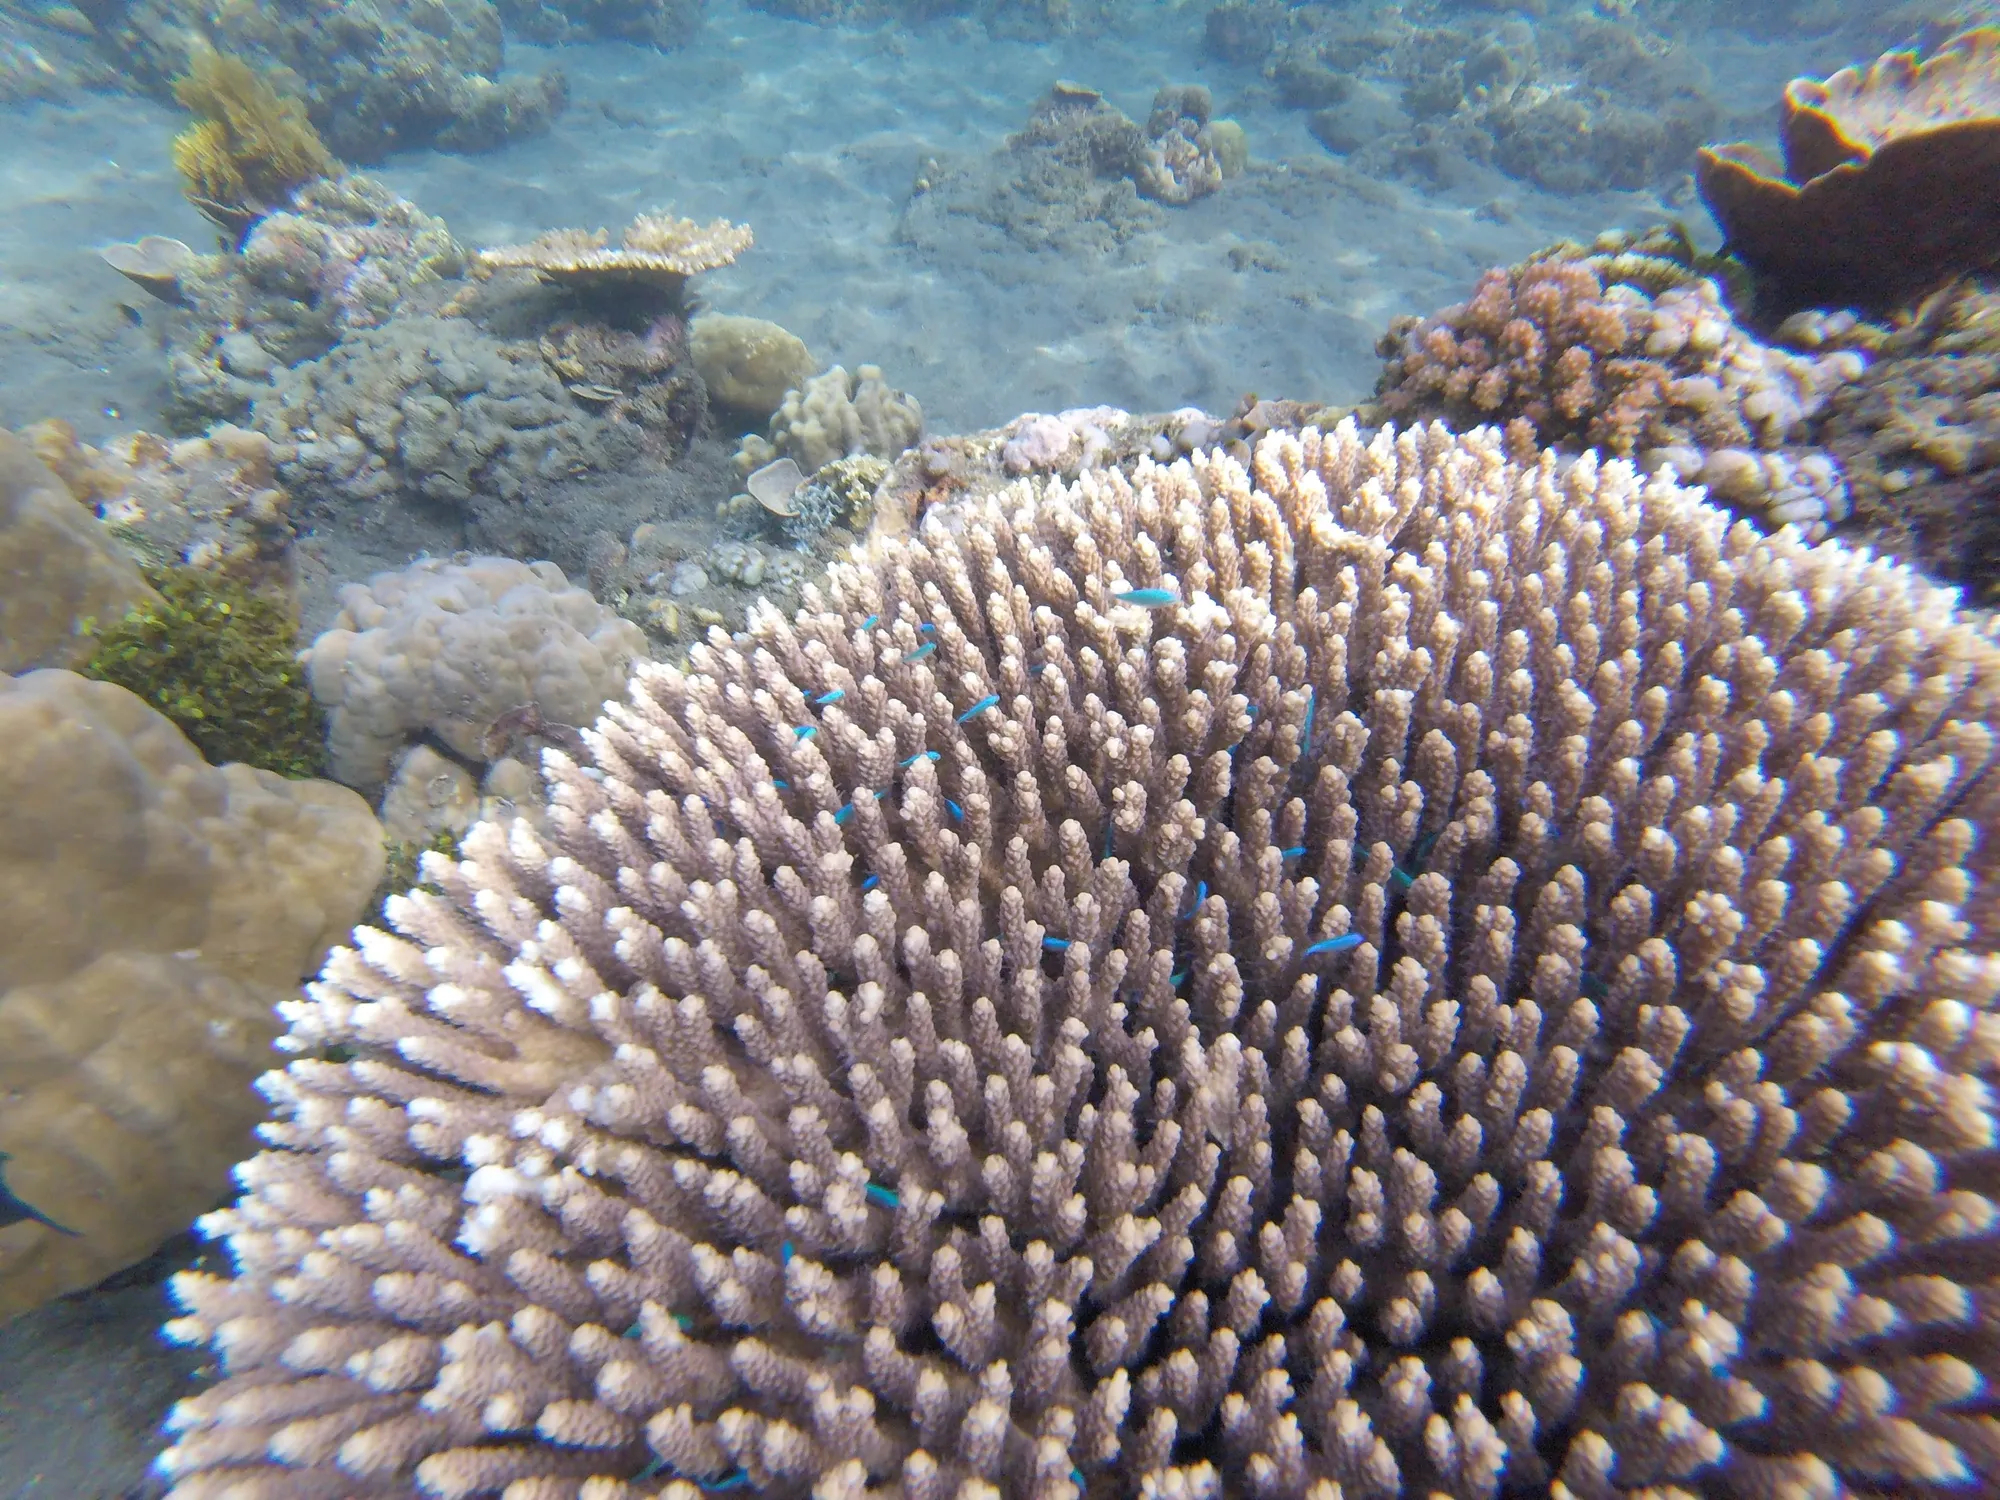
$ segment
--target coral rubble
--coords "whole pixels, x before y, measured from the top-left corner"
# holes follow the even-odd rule
[[[1796,78],[1784,91],[1780,136],[1785,157],[1782,167],[1754,145],[1734,144],[1703,149],[1696,175],[1701,194],[1726,236],[1729,248],[1757,272],[1770,304],[1786,308],[1810,305],[1886,307],[1957,273],[2000,263],[2000,28],[1983,27],[1960,33],[1921,61],[1913,51],[1888,52],[1866,69],[1844,68],[1827,79]]]
[[[483,824],[329,966],[287,1017],[296,1061],[264,1085],[276,1109],[236,1205],[202,1221],[231,1264],[180,1275],[175,1336],[225,1353],[227,1377],[179,1406],[162,1467],[185,1500],[224,1493],[863,1498],[1313,1495],[1969,1493],[2000,1483],[1981,1392],[2000,1372],[1993,1320],[1997,850],[2000,646],[1942,590],[1879,558],[1755,529],[1624,463],[1515,466],[1494,434],[1355,433],[1266,434],[1247,469],[1225,455],[1043,483],[933,513],[919,533],[837,566],[793,620],[769,611],[636,680],[572,755],[553,755],[547,828]]]

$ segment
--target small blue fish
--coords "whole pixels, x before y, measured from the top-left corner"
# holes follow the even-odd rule
[[[787,780],[773,778],[772,785],[775,789],[786,790],[790,790],[790,784]]]
[[[836,825],[844,824],[852,817],[854,809],[851,803],[840,808],[833,814]]]
[[[631,1479],[633,1483],[655,1478],[664,1472],[666,1465],[665,1460],[656,1456],[650,1460],[642,1470]]]
[[[705,1493],[717,1493],[746,1488],[750,1485],[750,1477],[746,1470],[739,1468],[718,1480],[696,1485]]]
[[[1306,948],[1300,957],[1308,959],[1323,954],[1335,954],[1349,951],[1360,946],[1363,940],[1359,934],[1351,933],[1315,942]]]
[[[880,615],[877,613],[869,616],[862,622],[861,629],[866,630],[872,629],[880,622]]]
[[[909,768],[920,760],[938,761],[941,757],[941,753],[934,750],[926,750],[911,756],[899,763],[901,768]]]
[[[918,629],[920,633],[929,633],[934,634],[937,630],[937,626],[931,622],[925,622],[919,625]]]
[[[996,694],[989,694],[981,699],[958,717],[957,722],[961,725],[999,704],[1001,698]]]
[[[1301,742],[1303,748],[1310,749],[1316,712],[1316,687],[1308,691],[1308,703],[1302,727]]]
[[[10,1158],[6,1152],[0,1152],[0,1227],[24,1221],[32,1221],[64,1235],[72,1237],[82,1237],[80,1232],[58,1223],[18,1197],[7,1186],[4,1180],[4,1165]]]
[[[844,689],[833,689],[822,694],[812,701],[818,706],[825,706],[841,701],[845,696]]]
[[[1030,668],[1031,675],[1038,676],[1046,672],[1049,668],[1049,663],[1037,663]]]
[[[964,811],[958,803],[947,797],[945,801],[946,808],[954,819],[960,821],[964,821]]]
[[[1070,940],[1046,935],[1042,940],[1042,946],[1045,951],[1059,952],[1067,950],[1071,945]]]
[[[880,884],[879,874],[872,873],[865,877],[860,886],[860,892],[865,893]]]
[[[1151,609],[1163,608],[1179,603],[1179,596],[1169,589],[1148,587],[1122,590],[1114,594],[1113,598],[1119,602]]]
[[[879,1206],[892,1210],[900,1208],[900,1195],[894,1190],[882,1185],[870,1182],[864,1189],[865,1197],[871,1202]]]
[[[1180,914],[1183,919],[1193,916],[1201,907],[1207,899],[1208,887],[1206,881],[1198,881],[1193,898],[1188,909]]]
[[[1258,705],[1252,704],[1246,706],[1246,716],[1253,719],[1258,716],[1260,710]]]
[[[1306,851],[1305,846],[1293,846],[1280,850],[1282,860],[1289,860],[1303,856]]]
[[[902,659],[905,664],[915,662],[935,652],[937,648],[937,643],[933,641],[919,646],[905,655]]]
[[[781,1242],[781,1263],[789,1264],[795,1253],[793,1242],[789,1239]]]
[[[796,737],[801,740],[818,733],[818,727],[813,725],[794,726],[793,731]]]
[[[1173,973],[1170,977],[1170,985],[1177,987],[1186,980],[1190,971],[1186,969]]]

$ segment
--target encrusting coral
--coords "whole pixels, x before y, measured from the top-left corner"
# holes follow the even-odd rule
[[[1397,319],[1377,347],[1388,361],[1378,389],[1379,411],[1395,421],[1441,419],[1462,429],[1486,422],[1511,425],[1519,443],[1595,447],[1610,455],[1635,458],[1648,470],[1670,462],[1684,480],[1704,482],[1717,497],[1776,523],[1795,522],[1816,535],[1847,515],[1848,501],[1838,464],[1806,447],[1806,425],[1836,388],[1860,376],[1866,357],[1851,348],[1804,354],[1764,344],[1737,324],[1714,281],[1663,255],[1639,252],[1615,236],[1600,250],[1568,245],[1482,276],[1470,299],[1425,319]]]
[[[1698,160],[1697,185],[1733,252],[1760,274],[1763,289],[1773,306],[1888,306],[1955,274],[2000,262],[2000,28],[1982,26],[1957,35],[1920,61],[1915,51],[1890,51],[1866,69],[1844,68],[1824,81],[1798,78],[1785,88],[1780,135],[1785,157],[1781,167],[1755,146],[1742,143],[1703,149]]]
[[[337,175],[340,169],[297,101],[282,97],[241,58],[200,47],[191,54],[188,74],[174,84],[175,98],[198,118],[173,141],[172,155],[190,202],[229,229],[240,229],[285,201],[292,191],[315,179]]]
[[[1879,558],[1757,529],[1623,463],[1514,466],[1494,433],[1267,433],[1248,470],[1216,452],[935,508],[917,532],[836,567],[793,621],[769,612],[639,676],[572,757],[551,754],[548,832],[483,823],[402,898],[287,1011],[295,1062],[263,1084],[276,1109],[236,1205],[203,1221],[235,1267],[179,1276],[177,1337],[216,1349],[227,1377],[179,1406],[162,1466],[180,1496],[687,1500],[733,1488],[785,1500],[1215,1497],[1942,1495],[2000,1484],[1993,1177],[2000,957],[1994,950],[2000,644],[1946,592]]]

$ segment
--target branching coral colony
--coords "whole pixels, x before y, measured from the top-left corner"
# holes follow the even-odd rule
[[[482,823],[349,948],[287,1013],[295,1062],[263,1084],[276,1109],[236,1205],[203,1221],[235,1267],[179,1276],[177,1337],[217,1349],[227,1378],[178,1407],[163,1467],[179,1496],[690,1499],[730,1489],[792,1500],[1203,1497],[1946,1495],[2000,1487],[1993,1078],[2000,1061],[1993,752],[2000,646],[1947,592],[1867,554],[1756,529],[1622,463],[1514,464],[1495,435],[1341,430],[1264,435],[1248,469],[1217,453],[935,506],[918,531],[838,566],[793,621],[769,612],[639,676],[572,758],[554,754],[548,830]]]

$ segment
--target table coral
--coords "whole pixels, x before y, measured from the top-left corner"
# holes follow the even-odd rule
[[[1852,349],[1809,355],[1766,345],[1737,325],[1714,282],[1662,257],[1635,253],[1615,238],[1602,251],[1567,247],[1482,276],[1471,298],[1428,319],[1399,318],[1379,345],[1388,363],[1377,394],[1381,413],[1395,420],[1440,418],[1461,429],[1482,423],[1517,424],[1519,443],[1596,447],[1611,455],[1636,457],[1648,469],[1670,462],[1684,479],[1700,480],[1735,505],[1816,532],[1845,516],[1848,502],[1835,465],[1823,455],[1802,451],[1808,422],[1835,389],[1859,375],[1866,360]]]
[[[2000,262],[2000,29],[1989,27],[1962,32],[1922,60],[1912,51],[1890,51],[1865,69],[1846,67],[1824,81],[1796,78],[1784,90],[1780,137],[1785,155],[1782,168],[1756,146],[1742,143],[1703,149],[1697,170],[1698,187],[1733,251],[1758,272],[1772,306],[1888,306],[1953,274]]]
[[[751,229],[719,219],[706,224],[665,214],[640,214],[623,230],[614,246],[607,230],[556,229],[520,245],[487,248],[477,253],[477,264],[490,269],[527,269],[574,293],[594,311],[623,327],[642,327],[664,313],[684,311],[685,286],[693,275],[731,264],[754,243]]]
[[[2000,1475],[1984,1393],[2000,1373],[1994,1318],[1999,847],[2000,645],[1948,593],[1879,558],[1755,529],[1624,463],[1515,466],[1493,434],[1355,432],[1265,435],[1247,468],[1224,456],[1017,485],[840,564],[790,619],[771,609],[635,680],[573,755],[551,756],[547,827],[480,825],[328,969],[288,1018],[298,1061],[266,1084],[275,1111],[238,1203],[202,1221],[227,1261],[176,1277],[176,1336],[226,1357],[226,1378],[178,1406],[161,1466],[180,1500],[229,1495],[683,1500],[736,1491],[783,1500],[1214,1500],[1992,1494]]]
[[[221,1197],[262,1108],[250,1084],[269,1065],[276,1010],[360,914],[384,864],[380,827],[356,794],[326,782],[289,780],[242,765],[210,767],[172,724],[125,689],[56,670],[0,679],[0,932],[0,1150],[9,1155],[7,1186],[78,1235],[65,1236],[30,1222],[0,1227],[0,1318],[94,1282],[146,1255]]]

